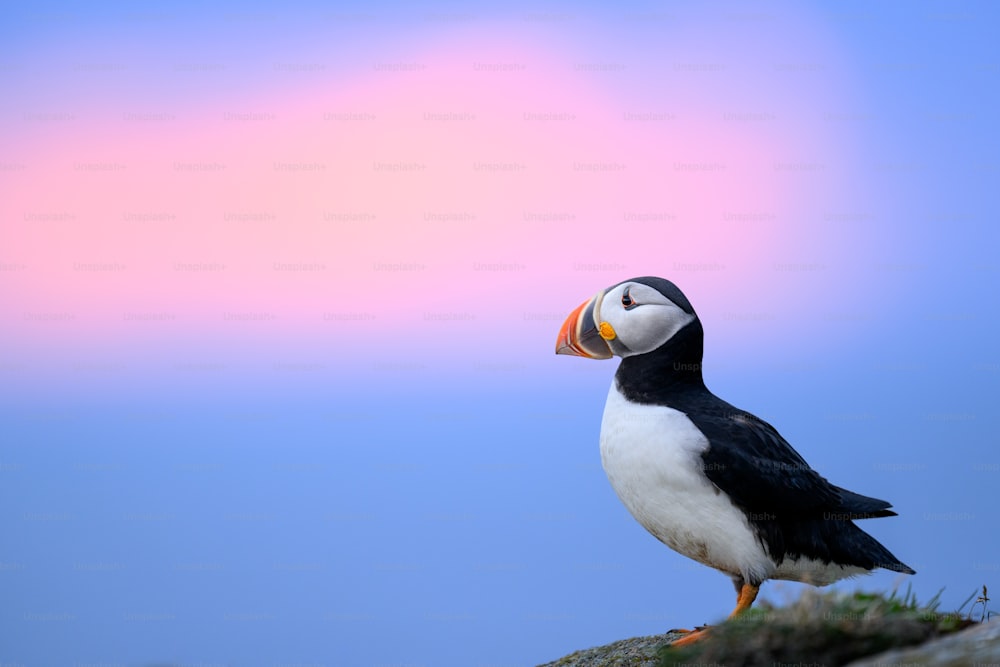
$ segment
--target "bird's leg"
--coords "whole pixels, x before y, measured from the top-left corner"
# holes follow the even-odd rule
[[[728,618],[732,619],[751,607],[759,592],[759,585],[744,583],[738,592],[736,607]]]
[[[759,592],[759,585],[755,585],[743,582],[737,582],[738,586],[737,599],[736,607],[727,619],[733,619],[744,612],[751,607]],[[703,639],[707,631],[707,626],[689,632],[682,637],[671,643],[671,646],[684,646]]]

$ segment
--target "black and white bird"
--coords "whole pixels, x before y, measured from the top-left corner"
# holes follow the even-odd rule
[[[890,503],[836,487],[815,471],[771,425],[717,397],[707,389],[702,376],[703,326],[687,298],[671,281],[656,277],[639,277],[603,290],[574,310],[561,327],[555,352],[597,359],[622,357],[607,398],[600,434],[601,463],[617,495],[636,520],[659,540],[683,555],[728,574],[736,585],[737,603],[731,617],[751,607],[763,582],[772,578],[821,585],[880,568],[911,574],[916,573],[853,522],[860,519],[894,516]],[[679,640],[684,643],[698,639],[698,630]]]

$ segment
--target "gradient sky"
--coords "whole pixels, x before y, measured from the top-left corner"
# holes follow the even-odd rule
[[[425,5],[154,6],[133,10],[56,3],[0,12],[0,573],[0,665],[532,665],[606,641],[720,620],[733,606],[729,579],[667,550],[632,520],[603,477],[597,443],[601,410],[616,363],[553,356],[555,334],[567,313],[599,289],[640,274],[669,277],[690,297],[706,328],[706,381],[719,396],[773,423],[812,465],[837,484],[892,501],[901,516],[864,525],[919,574],[906,579],[884,572],[837,586],[880,591],[910,583],[923,600],[943,589],[943,607],[954,608],[978,587],[999,585],[997,515],[991,497],[1000,469],[991,415],[1000,384],[997,200],[1000,67],[991,33],[999,13],[990,3],[826,6],[771,2],[668,5]],[[798,585],[771,582],[763,596],[778,603],[798,594]]]

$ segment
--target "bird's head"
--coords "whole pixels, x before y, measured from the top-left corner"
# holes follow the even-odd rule
[[[622,282],[601,291],[571,312],[561,327],[556,344],[556,353],[573,355],[597,359],[606,359],[616,356],[624,358],[654,351],[665,344],[687,325],[698,319],[687,297],[671,282],[659,277],[639,277]]]

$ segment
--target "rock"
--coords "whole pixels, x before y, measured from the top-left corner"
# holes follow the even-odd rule
[[[683,636],[681,633],[667,633],[665,634],[640,637],[616,641],[610,644],[579,651],[552,662],[547,663],[538,667],[655,667],[657,660],[657,649]]]
[[[848,667],[886,667],[900,665],[916,665],[942,667],[971,667],[975,665],[1000,665],[1000,622],[991,622],[974,626],[961,631],[917,646],[883,652],[849,663]],[[538,667],[657,667],[657,649],[681,636],[677,632],[616,641],[610,644],[579,651]],[[800,664],[809,664],[808,659]],[[836,667],[831,663],[826,667]]]
[[[895,665],[1000,665],[1000,623],[976,623],[960,612],[943,613],[936,611],[936,599],[926,606],[919,605],[910,593],[903,596],[861,593],[847,594],[834,591],[823,593],[807,590],[798,600],[787,606],[776,608],[764,603],[738,617],[711,628],[703,640],[684,647],[669,647],[671,642],[683,635],[678,632],[628,639],[574,653],[540,667],[669,667],[680,664],[723,665],[730,667],[755,667],[759,665],[789,664],[864,667],[883,667]]]
[[[852,662],[847,667],[886,667],[890,665],[933,665],[937,667],[970,667],[974,665],[1000,664],[1000,622],[987,622],[964,630],[914,647],[892,650]]]

